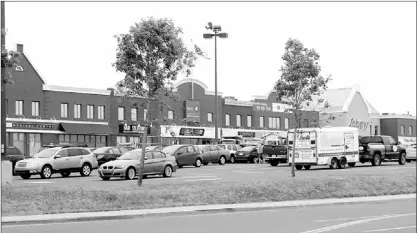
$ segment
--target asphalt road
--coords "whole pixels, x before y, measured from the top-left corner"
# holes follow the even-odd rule
[[[222,166],[215,164],[210,164],[207,166],[203,166],[199,168],[191,167],[186,167],[179,169],[169,178],[164,178],[161,176],[150,176],[143,181],[146,184],[156,185],[163,184],[185,184],[195,182],[212,182],[229,181],[233,182],[242,181],[275,180],[279,180],[292,179],[291,174],[291,167],[283,164],[277,167],[273,167],[268,164],[226,164]],[[304,170],[296,171],[296,178],[317,178],[331,176],[347,177],[352,176],[384,175],[385,176],[407,174],[416,174],[416,163],[414,162],[401,166],[396,163],[384,163],[378,167],[373,167],[369,164],[360,164],[352,168],[340,169],[330,169],[324,166],[314,166],[309,170]],[[88,187],[107,188],[122,187],[131,182],[138,182],[135,180],[129,181],[118,178],[111,179],[110,181],[103,181],[97,174],[95,169],[89,177],[81,177],[79,173],[72,173],[70,177],[64,178],[59,174],[54,174],[51,179],[41,179],[39,175],[35,176],[28,180],[24,180],[17,176],[13,177],[12,187],[43,185],[63,187],[65,186],[72,187]]]
[[[416,232],[416,199],[406,199],[393,201],[344,204],[290,208],[269,209],[265,210],[230,212],[216,212],[197,214],[186,214],[167,216],[140,217],[136,218],[98,221],[39,224],[27,225],[10,225],[2,226],[2,232],[7,233],[51,232],[56,233],[89,232],[112,233],[116,232],[133,233],[141,232],[152,233],[209,233],[213,232],[220,233],[275,233],[279,232],[288,233],[317,233],[321,232],[358,233],[384,232],[401,233],[409,233]]]

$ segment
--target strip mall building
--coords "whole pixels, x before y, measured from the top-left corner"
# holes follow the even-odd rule
[[[18,44],[17,49],[22,55],[18,68],[6,70],[12,74],[14,84],[6,84],[6,121],[7,145],[14,145],[27,155],[34,155],[42,145],[53,143],[83,143],[93,147],[107,146],[130,142],[140,143],[143,134],[144,116],[147,111],[142,104],[144,100],[137,98],[127,98],[116,96],[113,89],[103,90],[57,86],[46,84],[23,50],[23,45]],[[209,90],[205,84],[196,79],[184,79],[175,84],[176,91],[180,98],[180,102],[165,101],[171,107],[160,112],[156,103],[151,105],[150,113],[152,121],[148,143],[162,143],[166,145],[177,143],[203,144],[212,142],[214,138],[214,92]],[[295,122],[291,115],[284,112],[284,105],[275,102],[276,94],[273,90],[262,96],[254,96],[252,101],[240,101],[233,97],[224,97],[222,93],[218,92],[218,123],[220,136],[241,136],[245,138],[261,137],[270,133],[276,133],[285,136],[287,130],[295,126]],[[384,127],[391,127],[392,123],[381,120],[381,115],[364,100],[357,88],[347,88],[343,89],[329,90],[321,97],[329,101],[331,108],[322,108],[322,106],[304,111],[299,126],[304,127],[314,127],[327,125],[336,126],[351,126],[358,127],[362,135],[383,133]],[[404,127],[405,134],[411,129],[410,137],[415,139],[415,118]],[[398,135],[401,135],[402,126],[398,126]],[[330,120],[326,120],[329,116],[336,117]]]

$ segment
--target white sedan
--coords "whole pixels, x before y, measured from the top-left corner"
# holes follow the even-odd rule
[[[411,162],[412,160],[416,161],[416,144],[411,144],[406,150],[406,160],[407,162]]]

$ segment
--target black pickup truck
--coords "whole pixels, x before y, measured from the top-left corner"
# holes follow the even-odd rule
[[[286,140],[285,138],[281,138],[277,140],[265,140],[262,148],[262,152],[261,152],[266,162],[270,163],[271,166],[277,166],[280,162],[283,163],[287,163],[288,156],[287,155],[288,151],[288,147],[286,144]]]
[[[385,162],[390,161],[397,161],[401,165],[405,165],[406,161],[406,148],[398,144],[391,136],[386,136],[383,135],[379,136],[365,136],[360,139],[359,146],[359,160],[361,163],[370,162],[374,166],[379,166],[383,160]]]

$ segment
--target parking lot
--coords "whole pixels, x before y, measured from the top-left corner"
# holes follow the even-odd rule
[[[291,167],[282,163],[277,167],[270,166],[269,164],[228,164],[221,166],[217,164],[211,164],[198,168],[190,166],[179,169],[169,178],[164,178],[161,176],[149,176],[142,182],[145,184],[157,185],[170,184],[185,184],[197,182],[245,182],[269,180],[279,180],[292,179],[291,174]],[[357,164],[354,168],[338,169],[330,169],[326,166],[314,166],[309,170],[304,170],[296,171],[296,179],[309,178],[324,178],[328,176],[346,177],[347,178],[354,176],[372,176],[409,175],[416,175],[416,162],[408,163],[404,166],[397,165],[399,163],[384,163],[380,166],[374,167],[368,163],[364,164]],[[89,177],[81,177],[79,173],[72,173],[70,177],[64,178],[59,174],[54,174],[51,179],[41,179],[40,176],[34,176],[28,180],[24,180],[18,176],[13,177],[12,187],[15,187],[43,185],[62,187],[104,188],[114,188],[134,185],[138,180],[126,180],[118,178],[111,179],[110,181],[103,181],[97,174],[97,170],[94,170]]]

